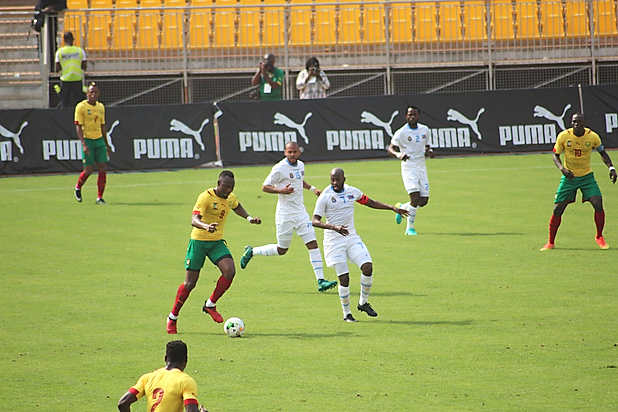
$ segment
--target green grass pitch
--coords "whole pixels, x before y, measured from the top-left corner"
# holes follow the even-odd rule
[[[393,213],[356,205],[356,227],[372,254],[375,280],[369,301],[380,315],[374,319],[355,311],[358,324],[344,323],[336,290],[319,294],[306,249],[297,236],[284,257],[255,257],[244,271],[238,264],[244,246],[275,243],[274,215],[277,196],[261,192],[261,184],[271,167],[232,168],[236,176],[236,194],[249,213],[264,220],[258,227],[234,215],[228,219],[224,235],[237,263],[236,280],[217,306],[224,317],[239,316],[247,326],[244,338],[231,339],[201,309],[220,273],[208,263],[179,318],[177,336],[189,345],[188,373],[198,382],[200,401],[212,412],[253,411],[555,411],[559,410],[618,411],[618,186],[612,185],[599,156],[593,155],[593,169],[604,196],[606,219],[605,238],[612,249],[602,251],[596,244],[592,207],[578,201],[566,210],[554,250],[542,252],[559,176],[550,154],[428,159],[431,194],[429,204],[417,213],[417,237],[404,237],[405,225],[396,226]],[[84,203],[76,203],[72,191],[78,175],[0,178],[0,305],[2,320],[0,331],[0,411],[114,411],[119,397],[144,373],[163,366],[164,344],[172,338],[165,333],[165,320],[184,275],[184,257],[189,237],[192,207],[199,193],[215,184],[220,169],[109,174],[105,197],[109,206],[96,206],[96,174],[91,177],[83,191]],[[329,185],[328,173],[335,165],[345,168],[348,182],[372,198],[391,204],[407,201],[396,160],[306,164],[306,180],[320,189]],[[352,305],[359,299],[359,270],[351,266]],[[312,214],[315,198],[305,190],[306,209]],[[147,407],[142,399],[132,409],[143,412]],[[326,268],[326,277],[335,279],[334,270]],[[618,152],[609,153],[618,163]]]

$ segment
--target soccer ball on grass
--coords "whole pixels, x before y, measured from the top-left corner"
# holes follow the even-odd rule
[[[224,324],[224,332],[230,337],[239,337],[245,332],[245,327],[244,323],[240,318],[236,317],[230,317]]]

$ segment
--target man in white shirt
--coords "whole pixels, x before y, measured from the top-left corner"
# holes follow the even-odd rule
[[[361,286],[361,292],[357,309],[372,317],[377,317],[377,313],[368,302],[368,297],[373,283],[372,270],[373,270],[371,257],[364,243],[355,230],[354,223],[354,206],[357,202],[371,208],[391,210],[407,217],[408,211],[369,198],[358,189],[345,183],[344,171],[340,168],[336,168],[331,171],[330,177],[331,185],[320,194],[316,203],[312,221],[313,226],[324,229],[324,247],[325,259],[328,267],[334,267],[339,280],[339,294],[344,316],[343,320],[347,322],[357,322],[350,311],[350,297],[348,260],[356,264],[361,270],[360,282]],[[322,222],[322,217],[326,217],[326,223]]]
[[[277,244],[270,244],[258,247],[246,246],[240,261],[240,265],[243,270],[255,255],[270,256],[285,255],[289,249],[294,231],[302,238],[309,251],[309,258],[318,283],[318,291],[323,292],[336,286],[337,282],[324,279],[322,257],[316,239],[315,231],[304,205],[303,189],[311,190],[315,195],[319,196],[321,192],[313,186],[309,185],[304,179],[305,174],[304,163],[298,159],[301,153],[297,142],[291,141],[286,144],[284,153],[285,158],[275,165],[263,183],[262,190],[267,193],[278,194],[276,213],[276,226]]]
[[[390,155],[401,160],[401,170],[404,186],[409,195],[410,202],[395,205],[409,211],[405,235],[417,235],[414,225],[418,208],[427,205],[429,198],[429,186],[425,161],[426,155],[434,159],[434,153],[428,142],[429,131],[428,127],[417,122],[421,112],[417,107],[409,106],[406,112],[406,125],[396,131],[387,150]],[[403,217],[399,214],[395,216],[397,224],[401,223]]]

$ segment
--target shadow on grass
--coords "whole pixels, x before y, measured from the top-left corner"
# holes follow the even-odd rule
[[[381,322],[384,323],[400,324],[414,326],[427,326],[440,325],[461,326],[470,326],[473,322],[472,320],[458,321],[413,321],[391,320],[385,320]]]
[[[312,295],[317,294],[321,296],[334,295],[338,295],[337,288],[332,289],[324,292],[317,292],[309,291],[299,292],[296,290],[288,290],[268,291],[268,293],[277,294],[286,294],[297,295],[301,294],[308,295]],[[375,292],[371,291],[371,296],[376,296],[393,297],[397,296],[416,297],[426,297],[427,295],[416,294],[411,292],[402,291],[384,292]]]
[[[246,335],[241,337],[240,339],[247,339],[263,337],[268,337],[287,338],[299,340],[308,340],[321,339],[336,338],[357,336],[356,333],[341,331],[339,330],[332,333],[320,333],[322,334],[314,333],[249,333]],[[222,333],[217,333],[207,332],[203,333],[197,332],[183,332],[178,334],[178,336],[183,335],[216,336],[222,336],[228,338]]]
[[[186,205],[186,203],[164,202],[158,202],[154,201],[156,202],[141,202],[121,203],[117,203],[115,202],[109,205],[128,206],[169,206]]]
[[[411,292],[401,291],[386,292],[372,291],[370,295],[371,296],[376,296],[393,297],[398,296],[417,297],[427,297],[427,295],[417,294]]]
[[[487,233],[481,232],[460,233],[444,232],[443,233],[437,232],[423,232],[422,235],[433,235],[442,236],[446,235],[453,236],[511,236],[515,235],[522,236],[526,233],[508,232],[497,232],[493,233],[485,232]]]

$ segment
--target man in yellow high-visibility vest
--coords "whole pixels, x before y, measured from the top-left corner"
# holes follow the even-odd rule
[[[62,108],[73,108],[77,102],[87,99],[84,90],[84,72],[87,67],[87,59],[85,51],[80,47],[73,45],[74,41],[74,37],[72,32],[66,32],[63,37],[65,45],[57,50],[55,59],[56,71],[61,73],[60,79],[62,84],[59,96]]]

